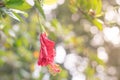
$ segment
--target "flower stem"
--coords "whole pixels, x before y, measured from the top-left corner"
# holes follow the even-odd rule
[[[46,31],[44,27],[39,20],[40,24],[40,28],[41,32],[46,32]]]
[[[37,14],[38,21],[40,26],[40,32],[46,32],[45,28],[44,27],[41,22],[42,22],[40,18],[39,10],[36,10]],[[39,5],[42,5],[42,1],[38,0],[37,2],[41,4]]]

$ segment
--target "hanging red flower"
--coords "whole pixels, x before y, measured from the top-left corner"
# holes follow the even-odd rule
[[[46,65],[53,63],[54,58],[55,54],[55,52],[54,47],[55,43],[47,38],[46,33],[42,33],[40,36],[40,41],[41,45],[39,58],[38,63],[38,65],[44,66],[48,66]]]
[[[55,63],[54,65],[55,50],[54,49],[55,43],[47,38],[46,33],[42,33],[40,36],[40,41],[41,45],[39,58],[38,61],[38,65],[43,66],[48,66],[51,71],[52,69],[54,73],[57,72],[55,73],[60,72],[60,70],[58,66],[57,68]]]

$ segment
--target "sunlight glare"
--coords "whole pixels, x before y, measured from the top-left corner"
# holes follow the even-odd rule
[[[106,52],[104,47],[99,47],[97,50],[97,54],[98,58],[99,58],[105,62],[109,61],[108,60],[108,54]]]
[[[86,80],[86,76],[82,73],[79,73],[79,74],[72,76],[72,80]]]
[[[63,46],[60,45],[56,47],[56,52],[55,61],[58,63],[62,64],[64,61],[66,54],[66,52]]]
[[[32,6],[34,6],[34,0],[26,0],[26,2]]]
[[[109,42],[113,43],[115,45],[120,44],[120,31],[118,27],[115,26],[111,28],[105,28],[103,31],[104,35],[104,39]]]

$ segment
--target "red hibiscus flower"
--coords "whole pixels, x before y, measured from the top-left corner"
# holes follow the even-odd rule
[[[52,70],[53,70],[54,74],[56,72],[60,72],[59,66],[58,68],[56,65],[57,64],[54,64],[55,51],[54,48],[55,43],[47,38],[46,33],[42,33],[40,36],[40,41],[41,45],[39,58],[38,61],[38,65],[43,66],[47,66]],[[51,67],[49,67],[49,66],[50,66]]]
[[[53,41],[49,40],[46,35],[46,33],[42,33],[40,36],[40,41],[41,45],[39,58],[38,63],[38,65],[44,66],[48,66],[46,65],[53,63],[54,58],[55,54],[54,45],[55,45]]]

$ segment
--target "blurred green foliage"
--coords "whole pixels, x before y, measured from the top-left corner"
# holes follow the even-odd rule
[[[90,44],[90,40],[93,36],[93,35],[84,31],[82,24],[79,24],[79,19],[78,22],[75,22],[70,19],[70,15],[77,14],[84,19],[90,22],[90,24],[94,25],[100,30],[104,29],[103,28],[103,24],[104,24],[101,18],[103,16],[102,7],[102,1],[100,0],[66,0],[63,5],[58,6],[53,12],[55,11],[57,16],[56,17],[49,20],[47,18],[42,7],[43,3],[39,0],[34,0],[34,6],[32,6],[25,1],[27,0],[4,0],[0,1],[0,80],[43,80],[43,78],[48,71],[43,67],[41,71],[39,73],[40,76],[37,78],[33,78],[34,66],[35,65],[37,60],[37,56],[39,52],[40,45],[39,38],[39,33],[41,33],[40,28],[41,23],[45,28],[49,35],[50,39],[55,41],[56,45],[61,43],[64,44],[65,49],[68,55],[71,51],[75,51],[77,55],[84,57],[86,57],[89,61],[87,67],[83,73],[85,74],[86,78],[86,80],[100,80],[99,78],[94,75],[97,73],[96,69],[97,68],[92,65],[93,61],[95,61],[97,65],[102,65],[103,67],[107,67],[104,61],[98,58],[96,53],[97,53],[95,48],[93,48]],[[62,68],[62,72],[58,74],[55,76],[50,75],[50,80],[71,80],[72,77],[69,71],[64,66],[64,64],[60,64]]]

